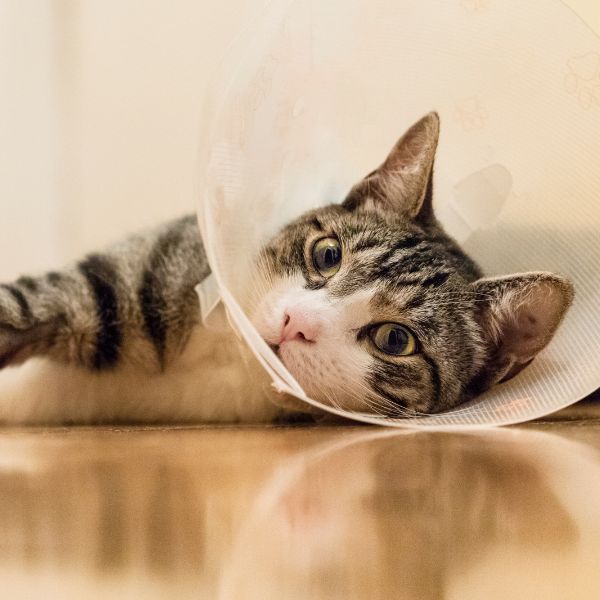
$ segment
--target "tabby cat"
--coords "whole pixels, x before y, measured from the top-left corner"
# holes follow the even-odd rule
[[[400,139],[382,165],[356,185],[341,203],[309,212],[288,225],[257,254],[255,281],[261,292],[249,310],[253,324],[312,398],[344,409],[370,411],[396,416],[432,413],[452,407],[523,370],[550,341],[573,298],[573,286],[563,277],[542,271],[485,279],[477,266],[445,232],[435,218],[432,205],[434,159],[439,135],[439,117],[433,112],[419,121]],[[270,391],[262,370],[248,378],[245,359],[233,335],[202,327],[194,287],[210,274],[195,218],[190,216],[135,236],[105,252],[90,255],[70,268],[38,277],[23,277],[0,288],[0,367],[10,367],[28,362],[18,369],[5,369],[0,380],[0,421],[7,423],[187,422],[265,422],[294,412],[311,410]]]

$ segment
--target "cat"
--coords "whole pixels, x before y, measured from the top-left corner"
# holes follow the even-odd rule
[[[286,226],[257,253],[255,278],[258,295],[247,311],[256,328],[311,397],[334,407],[396,416],[429,414],[452,408],[520,372],[549,343],[573,299],[573,286],[566,277],[546,272],[530,272],[501,277],[484,277],[476,263],[445,233],[433,212],[433,169],[440,128],[439,115],[431,112],[412,126],[395,145],[381,166],[357,183],[342,202],[308,212]],[[295,413],[311,413],[310,406],[270,392],[261,369],[248,378],[243,354],[232,333],[215,332],[202,326],[194,287],[211,273],[194,216],[188,216],[131,238],[104,252],[92,254],[66,270],[37,277],[24,277],[0,287],[0,367],[10,367],[29,361],[23,368],[13,369],[1,380],[0,419],[3,423],[194,422],[267,422]]]

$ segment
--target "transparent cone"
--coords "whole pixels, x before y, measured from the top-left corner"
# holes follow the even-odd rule
[[[435,171],[435,210],[442,223],[489,275],[546,269],[570,277],[576,286],[576,300],[554,340],[526,371],[467,404],[442,414],[409,419],[393,419],[367,414],[343,413],[358,420],[396,426],[421,427],[485,426],[522,422],[554,411],[586,396],[600,385],[600,319],[597,311],[600,300],[600,39],[560,1],[533,0],[526,3],[471,0],[406,2],[397,0],[275,1],[266,8],[234,46],[207,106],[200,176],[200,224],[214,277],[201,288],[206,314],[218,296],[223,300],[232,325],[272,378],[277,389],[330,412],[340,412],[311,400],[255,331],[244,312],[254,260],[261,245],[283,225],[310,208],[341,201],[353,183],[377,166],[401,133],[431,109],[440,113],[442,130]]]

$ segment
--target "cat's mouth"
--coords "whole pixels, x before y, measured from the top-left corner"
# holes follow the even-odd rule
[[[283,344],[296,343],[300,342],[304,344],[309,345],[315,344],[316,343],[312,340],[305,339],[303,335],[301,338],[297,338],[294,340],[290,340],[282,342]],[[281,344],[275,344],[267,342],[268,345],[273,352],[281,359]]]

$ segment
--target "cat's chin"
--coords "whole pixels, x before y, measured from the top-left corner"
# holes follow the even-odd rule
[[[306,393],[311,399],[324,405],[350,411],[364,411],[364,405],[340,394],[339,386],[331,390],[325,381],[321,380],[319,374],[311,369],[314,360],[308,348],[301,342],[295,342],[279,346],[271,345],[277,356]],[[324,414],[323,411],[303,401],[294,398],[286,397],[293,401],[291,405],[297,410],[312,414]]]

